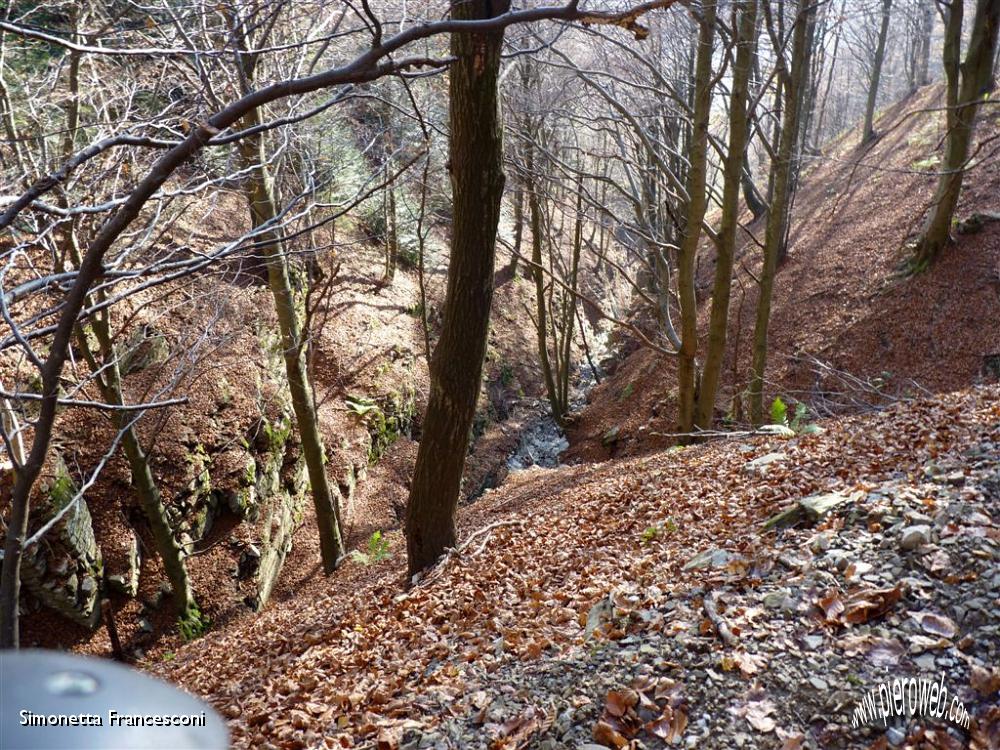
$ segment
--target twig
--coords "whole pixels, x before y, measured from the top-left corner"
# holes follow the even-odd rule
[[[421,577],[415,576],[412,584],[417,585],[425,583],[438,577],[445,568],[450,560],[462,556],[473,541],[482,536],[487,535],[478,549],[469,555],[470,557],[480,553],[484,550],[489,539],[489,534],[497,528],[505,526],[522,526],[527,522],[523,519],[516,519],[493,523],[472,533],[460,544],[456,547],[448,549],[434,568]]]
[[[716,593],[711,593],[704,598],[703,603],[704,609],[709,619],[715,627],[721,640],[729,647],[734,648],[738,645],[738,640],[718,611],[716,601]]]

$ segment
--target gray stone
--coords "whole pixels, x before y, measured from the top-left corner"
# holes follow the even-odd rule
[[[824,643],[824,638],[820,635],[804,635],[801,640],[804,646],[808,648],[809,650],[814,651],[821,649]]]
[[[901,531],[899,539],[899,545],[902,550],[907,551],[911,551],[922,545],[930,542],[931,534],[931,530],[930,526],[923,524],[906,527]]]
[[[900,745],[905,739],[906,735],[904,731],[897,727],[889,727],[886,733],[886,737],[889,743],[894,746]]]
[[[754,459],[745,464],[743,468],[744,472],[752,475],[765,476],[770,466],[777,463],[781,463],[787,460],[787,454],[780,452],[772,452]]]
[[[764,529],[769,529],[792,525],[804,520],[814,523],[820,520],[842,506],[854,501],[858,495],[846,495],[840,492],[832,492],[813,495],[800,499],[797,503],[772,517],[764,525]]]
[[[741,557],[724,549],[711,549],[706,550],[692,558],[684,565],[683,570],[692,570],[712,568],[723,568],[732,561]]]

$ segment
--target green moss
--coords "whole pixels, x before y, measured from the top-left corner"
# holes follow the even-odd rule
[[[51,483],[48,488],[48,496],[55,512],[65,507],[76,496],[76,488],[72,479],[69,475],[68,470],[64,463],[61,459],[57,461],[55,475]]]
[[[486,431],[493,422],[489,409],[477,411],[474,417],[471,431],[473,440],[478,440]]]
[[[212,490],[211,477],[208,468],[211,460],[203,444],[199,443],[185,456],[185,461],[191,466],[194,477],[189,487],[192,494],[198,496],[208,494]]]
[[[374,399],[356,396],[348,396],[345,400],[346,407],[359,418],[367,428],[370,438],[370,445],[368,453],[368,461],[370,465],[375,464],[401,435],[409,434],[415,413],[415,399],[412,389],[406,388],[402,393],[395,391]]]
[[[511,386],[515,378],[514,368],[508,363],[502,363],[500,367],[499,376],[501,384],[505,387]]]
[[[243,478],[243,484],[246,486],[251,486],[256,482],[257,470],[257,463],[253,456],[248,456]]]
[[[178,618],[178,629],[182,639],[186,642],[192,641],[200,637],[206,633],[211,625],[210,620],[195,604],[191,604],[187,609],[183,615]]]
[[[292,430],[291,420],[284,416],[276,422],[272,422],[266,419],[262,420],[262,429],[266,442],[267,450],[271,452],[278,452],[282,450],[287,442]]]

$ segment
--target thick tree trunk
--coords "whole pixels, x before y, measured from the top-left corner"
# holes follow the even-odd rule
[[[882,69],[885,56],[885,50],[891,12],[892,0],[882,0],[882,11],[880,28],[870,76],[861,144],[866,144],[875,138],[875,132],[873,126],[873,122]]]
[[[738,6],[740,13],[731,95],[729,144],[723,168],[722,218],[717,243],[717,256],[710,317],[709,338],[697,403],[696,426],[706,430],[712,426],[715,402],[726,344],[736,236],[738,226],[740,186],[745,158],[745,144],[747,137],[747,105],[749,80],[756,37],[757,0],[743,0]]]
[[[711,109],[712,65],[717,5],[713,0],[703,5],[695,64],[695,86],[693,98],[692,134],[688,152],[690,165],[687,183],[688,203],[683,236],[678,254],[678,291],[681,319],[681,344],[678,354],[678,429],[683,433],[692,432],[694,425],[697,380],[697,302],[695,292],[695,272],[697,256],[707,204],[706,186],[707,170],[707,148]]]
[[[502,133],[497,87],[503,31],[482,34],[453,34],[451,42],[452,55],[457,59],[450,67],[450,163],[454,208],[452,247],[440,339],[431,362],[431,385],[406,516],[408,567],[411,575],[430,567],[456,540],[454,517],[481,380],[492,300],[496,234],[504,183]],[[452,5],[452,16],[457,19],[476,19],[497,16],[509,10],[509,0],[456,0]]]
[[[1000,2],[996,0],[978,0],[965,62],[959,66],[958,61],[962,19],[962,0],[953,0],[946,28],[945,67],[948,78],[948,131],[945,143],[945,152],[932,212],[925,225],[910,263],[912,272],[922,272],[938,258],[951,239],[951,229],[970,152],[979,107],[983,97],[993,87],[993,67],[1000,23]]]
[[[800,92],[808,65],[812,24],[816,6],[809,0],[799,0],[793,39],[792,58],[785,82],[784,120],[781,126],[780,140],[772,171],[774,190],[765,233],[764,264],[761,275],[754,333],[750,394],[751,420],[756,425],[763,421],[763,387],[767,356],[768,332],[775,272],[784,239],[791,180],[792,164],[799,132]]]

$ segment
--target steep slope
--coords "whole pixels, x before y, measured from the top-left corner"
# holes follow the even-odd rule
[[[882,400],[876,390],[889,394],[956,389],[977,381],[984,372],[985,356],[1000,354],[1000,222],[989,223],[978,233],[961,235],[936,266],[918,277],[901,280],[897,274],[906,241],[915,237],[934,188],[944,126],[940,105],[943,87],[937,83],[890,107],[878,120],[879,140],[865,151],[857,147],[859,133],[853,129],[825,148],[806,168],[792,214],[788,260],[778,269],[770,330],[767,398],[780,394],[804,401],[820,413],[845,413]],[[676,381],[673,360],[627,342],[625,350],[630,352],[611,377],[594,392],[570,438],[569,461],[637,453],[669,446],[675,426]],[[763,221],[746,225],[734,279],[728,349],[716,415],[741,418],[736,403],[748,384],[760,254],[756,248],[763,231]],[[966,178],[957,214],[960,220],[976,212],[1000,210],[1000,161],[995,140],[1000,132],[1000,112],[984,110],[977,132],[978,157]],[[705,244],[698,274],[702,332],[706,331],[714,262],[712,246]]]
[[[1000,390],[993,387],[898,406],[880,414],[828,422],[826,433],[787,439],[753,437],[594,465],[520,473],[461,514],[462,546],[407,592],[402,593],[403,543],[391,534],[392,559],[371,567],[353,564],[289,602],[182,649],[168,662],[146,667],[210,699],[229,720],[236,747],[435,747],[450,748],[577,747],[592,736],[605,747],[622,747],[633,735],[654,743],[673,732],[689,747],[865,747],[885,732],[881,725],[851,728],[853,705],[883,680],[920,674],[943,680],[973,716],[971,734],[919,722],[886,735],[896,744],[912,729],[911,746],[988,748],[1000,740],[1000,719],[995,702],[1000,641],[997,514],[1000,510]],[[760,525],[779,509],[815,493],[840,492],[846,503],[820,521],[766,533]]]
[[[191,555],[187,564],[200,605],[215,628],[254,612],[266,593],[282,600],[318,576],[318,539],[291,417],[271,298],[266,288],[223,269],[140,299],[130,309],[117,312],[125,343],[136,341],[143,360],[126,368],[129,393],[150,393],[172,384],[167,393],[186,396],[188,403],[151,413],[138,424],[167,506]],[[416,269],[402,263],[391,285],[381,281],[382,251],[347,227],[340,230],[339,257],[323,257],[312,321],[312,371],[331,476],[340,486],[348,546],[363,548],[373,531],[398,526],[405,503],[411,470],[428,383]],[[128,656],[172,649],[182,641],[162,571],[142,515],[135,506],[129,466],[116,454],[86,493],[88,540],[98,561],[85,576],[70,556],[44,545],[42,589],[65,591],[58,611],[27,593],[21,641],[28,645],[110,655],[110,640],[103,628],[96,629],[99,596],[110,596],[119,635]],[[516,446],[518,429],[536,415],[540,383],[530,342],[520,334],[530,323],[524,306],[531,288],[518,279],[498,287],[478,427],[466,485],[469,495],[491,482]],[[110,421],[69,409],[60,415],[53,452],[73,480],[98,465],[114,434]],[[196,248],[206,250],[247,228],[239,195],[221,192],[207,204],[195,203],[165,243],[197,239]],[[446,242],[440,227],[430,239],[426,289],[432,332],[446,277]],[[350,405],[372,402],[397,426],[368,419]],[[88,620],[80,622],[78,587],[89,591]],[[237,500],[254,497],[249,513],[233,511]],[[9,498],[8,483],[1,482],[0,505]],[[101,574],[114,580],[114,587],[100,584]]]

